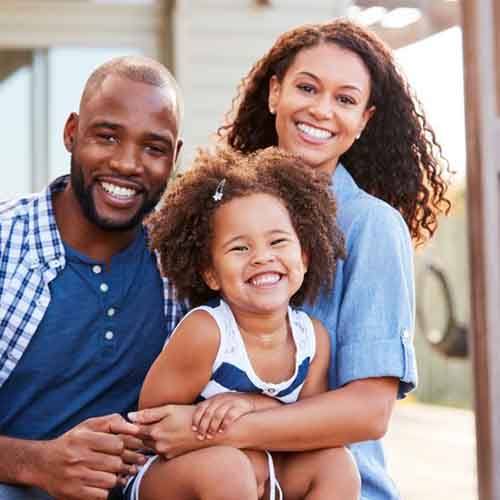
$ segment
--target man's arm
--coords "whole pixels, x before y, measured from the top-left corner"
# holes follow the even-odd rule
[[[92,499],[107,499],[108,490],[120,482],[120,477],[136,473],[136,464],[144,464],[144,457],[135,451],[142,442],[135,437],[138,431],[138,427],[127,422],[119,415],[111,415],[87,420],[56,439],[44,441],[23,440],[0,436],[0,448],[2,452],[0,463],[0,482],[38,487],[57,498]]]

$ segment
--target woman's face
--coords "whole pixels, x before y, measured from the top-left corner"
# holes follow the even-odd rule
[[[280,82],[275,75],[270,81],[269,110],[276,115],[276,127],[279,147],[300,156],[312,166],[331,174],[334,170],[341,155],[348,150],[366,125],[369,119],[375,111],[374,107],[367,108],[371,84],[368,70],[359,56],[332,43],[326,43],[300,51]]]

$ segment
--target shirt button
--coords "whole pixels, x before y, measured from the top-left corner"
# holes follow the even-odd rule
[[[114,333],[111,331],[106,331],[105,336],[106,340],[112,340],[114,337]]]
[[[403,338],[407,340],[411,338],[411,335],[409,330],[408,329],[404,329],[402,334]]]
[[[109,286],[105,283],[101,283],[100,287],[99,287],[101,292],[105,293],[109,290]]]
[[[267,391],[269,394],[273,394],[277,391],[275,389],[271,387],[272,388],[268,388]]]
[[[107,310],[107,316],[110,317],[114,316],[116,311],[114,311],[116,310],[112,307]]]
[[[93,273],[98,274],[100,274],[102,270],[102,267],[99,265],[94,265],[92,268]]]

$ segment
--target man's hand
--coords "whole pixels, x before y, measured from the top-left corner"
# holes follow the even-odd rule
[[[168,458],[172,458],[194,450],[206,447],[212,444],[198,439],[192,429],[193,415],[196,407],[192,405],[167,405],[161,407],[141,410],[141,411],[130,413],[128,416],[132,422],[136,423],[140,428],[140,436],[146,445],[151,448],[158,454]]]
[[[196,408],[193,416],[192,425],[193,431],[197,433],[197,437],[202,440],[206,438],[211,439],[219,432],[223,432],[234,422],[242,416],[256,410],[255,402],[252,394],[232,393],[224,393],[212,397],[196,405]]]
[[[128,475],[135,474],[137,470],[136,465],[146,462],[144,456],[136,451],[143,444],[137,437],[139,430],[138,426],[129,423],[118,414],[88,419],[56,439],[42,443],[41,454],[42,463],[37,465],[39,473],[34,478],[35,484],[58,499],[76,499],[83,500],[106,499],[110,489],[119,483],[123,483]]]

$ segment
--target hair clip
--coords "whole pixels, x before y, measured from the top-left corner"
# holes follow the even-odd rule
[[[212,199],[216,202],[220,201],[223,197],[223,189],[226,182],[226,180],[225,178],[221,180],[217,186],[215,191],[213,195],[212,194]]]

